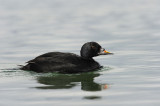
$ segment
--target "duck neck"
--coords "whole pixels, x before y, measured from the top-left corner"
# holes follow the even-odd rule
[[[82,56],[82,59],[87,60],[93,61],[94,60],[91,56],[91,58],[87,58]]]

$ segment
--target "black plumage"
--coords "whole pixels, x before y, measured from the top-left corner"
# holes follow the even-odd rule
[[[97,69],[101,68],[100,64],[93,59],[92,57],[100,55],[108,54],[112,54],[111,53],[104,50],[98,43],[94,42],[86,42],[82,47],[80,52],[81,54],[81,56],[79,56],[75,54],[71,53],[53,52],[46,53],[39,56],[34,59],[27,62],[27,65],[24,66],[20,69],[25,70],[29,70],[37,72],[52,72],[69,73],[76,73],[85,72],[94,71]]]

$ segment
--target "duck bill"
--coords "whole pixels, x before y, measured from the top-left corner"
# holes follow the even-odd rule
[[[114,54],[110,52],[105,50],[105,49],[102,48],[99,54],[100,55],[111,55]]]
[[[104,54],[110,54],[110,55],[114,53],[109,52],[105,50],[104,49]]]

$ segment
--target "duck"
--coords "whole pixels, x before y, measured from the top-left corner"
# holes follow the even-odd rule
[[[97,70],[103,67],[96,61],[92,58],[94,57],[102,55],[106,55],[113,54],[113,53],[107,51],[103,48],[97,42],[91,41],[93,42],[88,42],[82,45],[80,52],[80,55],[79,55],[72,53],[54,52],[49,52],[38,56],[33,59],[26,62],[26,65],[22,66],[20,69],[28,71],[32,71],[40,73],[52,72],[65,73],[74,73],[91,72]]]

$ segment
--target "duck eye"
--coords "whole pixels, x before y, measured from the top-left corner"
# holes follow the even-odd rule
[[[90,46],[93,48],[91,49],[96,49],[96,47],[94,46]]]

